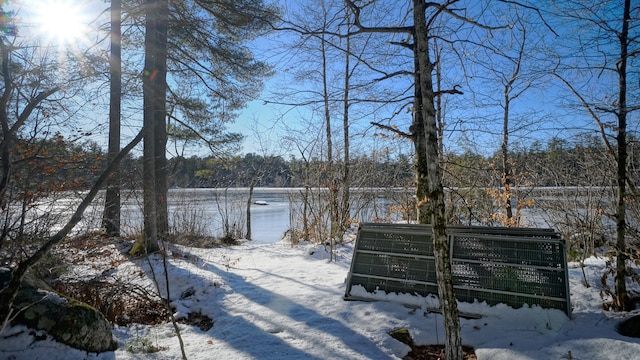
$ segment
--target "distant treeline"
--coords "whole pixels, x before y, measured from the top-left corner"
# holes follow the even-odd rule
[[[513,170],[512,181],[514,185],[543,187],[556,186],[616,186],[616,156],[617,148],[607,149],[599,138],[594,136],[580,139],[575,139],[570,142],[562,139],[553,138],[545,144],[536,141],[526,149],[511,151],[508,155],[508,161]],[[448,155],[444,162],[445,184],[450,187],[497,186],[504,184],[503,173],[503,154],[496,154],[488,157],[469,152],[460,155]],[[637,179],[640,175],[640,148],[637,141],[631,140],[628,146],[628,178]]]
[[[247,155],[224,161],[211,158],[171,158],[172,185],[182,187],[248,187],[253,179],[256,187],[282,187],[327,186],[326,162],[317,160],[307,162],[293,158],[286,160],[278,156]],[[513,184],[523,186],[607,186],[615,184],[615,163],[614,159],[598,138],[594,137],[571,142],[560,139],[552,139],[545,144],[537,142],[525,149],[510,152],[507,158],[514,170]],[[443,160],[445,187],[482,187],[502,185],[503,161],[501,154],[486,156],[469,151],[461,154],[447,154]],[[387,157],[358,156],[350,160],[350,173],[352,177],[352,187],[409,187],[414,186],[413,158],[409,156]],[[640,176],[640,153],[637,141],[629,144],[629,173],[632,178]],[[340,167],[342,163],[333,165]]]
[[[328,186],[327,165],[326,161],[316,160],[306,161],[294,158],[285,159],[279,156],[263,156],[251,154],[246,155],[223,160],[212,158],[171,158],[170,163],[170,170],[172,185],[180,187],[203,187],[207,188],[248,187],[252,182],[255,187],[308,187]],[[413,179],[412,160],[405,155],[395,159],[386,159],[382,160],[366,156],[351,159],[350,170],[353,187],[398,187],[411,186]],[[336,163],[333,168],[341,168],[344,163]]]
[[[209,157],[175,157],[169,160],[170,187],[187,188],[211,188],[248,187],[252,184],[257,187],[322,187],[328,185],[327,164],[323,159],[306,161],[292,157],[288,159],[278,156],[264,156],[253,154],[224,159]],[[553,139],[545,144],[535,143],[524,150],[510,151],[508,159],[514,170],[513,184],[524,186],[607,186],[615,184],[615,164],[613,158],[596,137],[577,142]],[[66,143],[59,138],[52,141],[41,141],[37,154],[24,152],[22,162],[29,165],[22,168],[25,180],[45,182],[52,188],[67,189],[72,188],[87,188],[107,163],[105,155],[95,144],[83,147]],[[361,155],[350,160],[351,187],[409,187],[414,186],[413,158],[407,155],[382,157]],[[446,154],[443,160],[444,180],[446,187],[483,187],[502,186],[503,161],[501,154],[488,156],[468,151],[461,154]],[[140,158],[127,157],[122,164],[123,185],[127,188],[139,188],[142,176],[142,162]],[[629,144],[629,172],[631,177],[640,177],[640,155],[637,142],[633,141]],[[343,163],[335,163],[333,168],[342,167]],[[62,184],[56,188],[55,183]]]

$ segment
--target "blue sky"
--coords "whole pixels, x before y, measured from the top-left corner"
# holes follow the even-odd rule
[[[611,36],[587,23],[576,24],[564,19],[553,18],[549,12],[543,12],[541,17],[535,12],[526,12],[519,8],[518,14],[524,18],[521,27],[527,29],[526,46],[520,77],[513,86],[517,89],[524,83],[532,82],[532,87],[511,103],[510,120],[511,141],[514,146],[526,146],[537,140],[544,144],[552,137],[558,137],[573,141],[577,134],[598,135],[595,122],[584,109],[576,96],[568,91],[567,87],[549,73],[557,65],[559,74],[569,80],[587,101],[595,107],[603,107],[613,104],[617,96],[617,79],[611,69],[615,66],[617,47],[615,40],[604,36]],[[508,78],[513,70],[513,64],[493,52],[485,51],[478,44],[485,44],[490,40],[505,56],[516,57],[522,33],[513,33],[503,30],[485,31],[454,23],[455,33],[450,34],[448,39],[459,40],[454,51],[446,51],[442,59],[443,79],[443,90],[458,85],[465,95],[448,95],[445,99],[447,103],[445,145],[447,150],[459,152],[466,146],[464,138],[473,139],[473,150],[489,154],[499,148],[502,129],[503,83],[495,72],[489,72],[487,68],[479,68],[476,64],[488,62]],[[467,13],[469,17],[491,25],[500,25],[508,22],[506,8],[502,13],[495,9],[493,3],[474,16],[472,12],[479,9],[472,7],[482,2],[472,1]],[[617,2],[596,2],[597,6],[591,9],[610,19],[608,26],[620,29],[620,7]],[[640,80],[637,71],[640,67],[636,59],[636,66],[629,64],[629,101],[638,105]],[[628,125],[629,133],[638,135],[638,112],[629,114]],[[603,122],[616,122],[612,114],[599,113]],[[406,116],[393,123],[401,124],[409,120]],[[639,35],[636,25],[632,30],[632,35]],[[459,42],[468,39],[474,40],[475,44]],[[465,2],[460,2],[456,7],[464,8]],[[636,42],[631,46],[637,50],[640,45]],[[571,70],[572,66],[579,66],[581,70]],[[606,64],[603,52],[608,52]],[[635,15],[637,20],[640,10],[636,10]],[[587,52],[583,53],[578,50],[584,48]],[[466,135],[460,129],[467,131]]]
[[[442,61],[445,72],[443,88],[451,88],[456,84],[466,95],[447,95],[445,99],[447,105],[446,120],[448,129],[445,135],[445,146],[450,151],[458,152],[470,150],[488,154],[498,149],[502,133],[502,107],[497,104],[501,99],[503,89],[501,83],[484,69],[465,62],[460,62],[459,54],[447,53]],[[571,138],[574,132],[582,131],[586,128],[593,128],[593,121],[583,113],[574,111],[568,106],[576,101],[552,77],[537,77],[533,88],[511,102],[510,127],[513,131],[511,142],[518,146],[526,146],[537,140],[545,143],[552,137]],[[249,136],[244,150],[260,152],[254,145],[260,143],[253,134],[255,128],[271,129],[275,118],[289,107],[264,106],[260,100],[251,104],[232,129],[238,129]],[[293,76],[288,72],[297,62],[309,67],[310,63],[294,57],[283,64],[277,62],[276,67],[281,73],[268,81],[269,85],[261,97],[268,99],[275,97],[269,90],[278,89],[292,83]],[[369,121],[383,121],[390,109],[381,109],[376,113],[360,120],[353,126],[357,133],[367,130],[359,140],[373,142],[375,131],[367,126]],[[538,62],[539,66],[547,66],[550,61],[539,58],[546,54],[536,53],[527,54],[524,66],[532,66],[526,71],[530,74],[539,71],[533,62]],[[538,22],[537,32],[528,36],[528,43],[553,42],[557,39],[547,33]],[[321,117],[310,110],[298,109],[283,120],[291,125],[301,116],[323,121]],[[405,112],[388,123],[398,126],[406,132],[412,116]],[[493,40],[505,35],[501,42],[515,42],[514,38],[504,31],[495,31],[492,35]],[[478,58],[485,54],[479,49],[467,46],[468,56]],[[266,138],[274,145],[281,136],[273,129]],[[391,85],[386,84],[379,87],[404,88],[409,83],[403,80]],[[320,87],[317,83],[307,81],[305,85],[293,86],[298,89]],[[340,111],[333,113],[334,127],[341,127]],[[496,55],[492,61],[495,66],[506,65]],[[279,34],[275,44],[279,44],[288,36]],[[507,55],[513,56],[513,50],[503,49]],[[259,48],[268,47],[269,41],[264,41]],[[473,35],[480,40],[488,34]],[[396,48],[391,50],[399,54],[404,51]],[[411,145],[407,144],[404,148],[410,151]],[[292,41],[296,40],[296,35],[290,35]],[[378,146],[386,146],[380,140]],[[396,146],[395,142],[388,146]]]
[[[257,100],[250,102],[229,130],[246,136],[242,152],[298,156],[301,144],[323,139],[323,115],[317,108],[274,105],[274,101],[296,102],[303,98],[283,98],[281,93],[286,89],[302,91],[319,90],[319,82],[297,78],[296,70],[313,70],[317,63],[318,53],[306,53],[299,48],[286,51],[281,46],[291,41],[298,40],[298,36],[279,33],[273,37],[256,41],[249,44],[257,58],[273,62],[277,75],[265,81],[265,90]],[[447,130],[444,138],[446,150],[458,152],[470,150],[488,154],[498,149],[502,128],[502,109],[499,105],[502,89],[500,82],[483,68],[468,62],[469,59],[488,60],[506,73],[510,70],[499,57],[484,53],[480,48],[466,47],[456,49],[458,53],[447,51],[442,61],[444,71],[443,88],[450,88],[457,84],[466,95],[449,95],[445,97]],[[596,133],[595,123],[579,105],[576,98],[557,79],[547,76],[536,79],[536,85],[512,103],[511,121],[514,145],[525,146],[536,140],[545,143],[553,136],[571,139],[576,132]],[[540,47],[529,53],[525,59],[530,73],[549,70],[549,47],[562,55],[566,61],[581,61],[573,50],[577,44],[573,28],[559,21],[551,23],[558,36],[551,34],[535,15],[529,14],[530,27],[528,42]],[[364,154],[389,149],[406,153],[411,151],[411,144],[375,137],[376,130],[369,125],[370,121],[385,121],[396,108],[377,107],[373,104],[353,105],[352,116],[352,138],[355,150]],[[580,89],[598,101],[611,101],[611,97],[601,96],[611,92],[615,84],[609,74],[566,72]],[[374,50],[391,52],[376,55],[388,63],[408,61],[407,52],[387,44],[391,38],[385,37]],[[368,95],[382,98],[408,86],[408,78],[376,85]],[[512,56],[519,37],[495,30],[490,38],[494,42],[503,42],[502,51]],[[340,86],[342,57],[337,53],[331,53],[332,89],[338,91]],[[74,3],[84,6],[95,15],[109,5],[99,1],[56,0],[61,3]],[[411,113],[402,112],[387,123],[406,132],[411,120]],[[123,142],[132,136],[142,117],[135,115],[122,121],[125,125]],[[460,40],[463,33],[469,39],[485,42],[488,33],[461,27],[456,34]],[[396,24],[408,8],[400,6],[395,9],[401,13],[387,13],[389,19],[375,19],[384,24]],[[90,120],[85,128],[92,129],[98,124],[107,124],[106,112],[87,116]],[[489,12],[485,10],[477,19],[489,22],[501,22],[503,13]],[[332,119],[338,143],[341,124],[341,112],[337,103]],[[630,132],[637,134],[639,117],[633,113],[628,124]],[[93,137],[99,143],[106,143],[106,127],[100,127]],[[291,11],[313,7],[302,7],[300,1],[287,3]],[[635,74],[631,83],[637,96],[638,82]],[[406,64],[391,69],[411,70],[410,63]],[[21,11],[25,18],[29,15],[29,7],[25,5]],[[194,149],[191,153],[207,155],[204,151]],[[469,12],[477,11],[481,8],[471,6]],[[34,0],[26,4],[32,5],[41,0]],[[296,56],[291,55],[293,51],[299,51]]]

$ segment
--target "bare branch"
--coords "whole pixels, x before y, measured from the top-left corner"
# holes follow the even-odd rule
[[[55,87],[51,89],[39,93],[36,97],[29,101],[29,102],[19,115],[17,120],[9,130],[9,133],[5,135],[5,136],[0,143],[0,147],[4,146],[6,142],[12,140],[10,135],[14,135],[18,130],[26,121],[39,104],[47,98],[61,89],[60,87]]]
[[[449,8],[451,4],[457,1],[451,1],[445,4],[433,3],[427,3],[427,7],[434,7],[439,10],[433,15],[431,17],[430,23],[441,13],[445,13],[459,20],[470,24],[476,27],[487,30],[497,30],[506,28],[509,26],[490,26],[477,22],[470,18],[465,17],[458,14],[454,11]]]
[[[377,82],[394,77],[399,76],[412,76],[414,75],[413,72],[409,71],[402,70],[391,73],[385,74],[385,76],[373,80],[373,82]]]
[[[348,34],[351,35],[361,33],[400,33],[402,32],[412,34],[414,33],[414,26],[386,27],[368,27],[361,24],[360,17],[360,8],[351,0],[345,0],[345,2],[354,13],[354,24],[358,29],[358,31]]]
[[[394,133],[404,138],[408,138],[411,139],[415,136],[412,134],[401,131],[394,127],[379,123],[380,122],[370,122],[370,124],[377,127]]]
[[[606,147],[608,152],[612,155],[615,155],[615,150],[608,140],[606,136],[605,130],[605,126],[589,103],[586,100],[573,86],[573,85],[561,76],[555,71],[551,73],[567,86],[570,91],[578,98],[582,105],[587,111],[594,120],[599,128],[601,136]]]
[[[391,41],[390,44],[404,47],[408,49],[413,50],[413,49],[415,45],[411,43],[405,42],[401,42]]]
[[[5,288],[0,291],[0,314],[4,314],[0,320],[0,325],[3,325],[8,319],[11,307],[16,297],[20,285],[27,271],[44,257],[49,251],[66,237],[82,218],[84,212],[88,207],[96,196],[98,192],[106,183],[110,175],[118,165],[123,158],[142,140],[144,132],[140,131],[136,137],[116,155],[114,159],[100,175],[90,190],[78,206],[73,214],[65,226],[52,236],[31,256],[22,262],[13,270],[11,278]]]
[[[523,4],[517,1],[509,0],[498,0],[504,3],[512,4],[528,9],[535,11],[546,27],[558,38],[559,34],[553,30],[553,29],[544,18],[541,13],[539,9],[535,7],[529,5]]]
[[[454,85],[453,89],[451,89],[436,91],[434,92],[434,96],[441,96],[444,94],[454,94],[463,95],[464,93],[457,89],[461,86],[457,85]]]

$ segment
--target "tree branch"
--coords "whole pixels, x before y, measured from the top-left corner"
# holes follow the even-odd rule
[[[349,8],[353,11],[354,15],[354,24],[359,30],[348,34],[351,35],[362,33],[400,33],[402,32],[412,34],[414,33],[414,26],[386,27],[367,27],[362,25],[360,19],[360,8],[351,0],[345,0],[345,2]]]
[[[464,93],[457,89],[461,86],[457,85],[454,85],[453,89],[442,90],[438,91],[434,91],[434,97],[440,96],[444,94],[456,94],[463,95]]]
[[[551,73],[567,86],[570,91],[577,97],[583,106],[594,120],[599,128],[601,136],[606,147],[608,152],[612,155],[615,155],[615,151],[613,146],[611,145],[606,136],[605,130],[605,126],[586,100],[578,92],[571,83],[570,83],[556,72],[555,71]]]
[[[535,11],[546,27],[558,38],[559,34],[553,30],[553,29],[544,18],[541,13],[539,9],[535,7],[529,5],[523,4],[517,1],[509,0],[499,0],[499,1],[504,3],[516,5],[521,7]]]
[[[376,122],[370,122],[370,124],[377,127],[394,133],[404,138],[407,138],[411,139],[415,136],[412,134],[401,131],[394,127],[383,124]]]
[[[477,22],[470,18],[465,17],[458,14],[449,8],[448,6],[457,1],[451,1],[445,4],[433,3],[431,2],[426,4],[427,7],[434,7],[439,10],[432,16],[430,21],[428,21],[428,26],[430,26],[432,20],[436,18],[440,13],[444,13],[448,14],[456,19],[473,25],[482,29],[489,30],[497,30],[506,28],[509,26],[490,26]]]

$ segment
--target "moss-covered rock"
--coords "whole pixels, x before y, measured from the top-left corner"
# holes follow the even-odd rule
[[[111,326],[104,316],[96,309],[86,304],[63,296],[49,288],[44,282],[38,280],[28,275],[23,283],[13,305],[14,313],[18,314],[13,321],[35,329],[44,330],[58,341],[75,348],[90,352],[101,352],[114,350],[116,346],[111,331]],[[0,269],[0,289],[4,288],[9,280],[10,272],[6,269]]]
[[[400,329],[393,330],[388,333],[391,337],[411,347],[415,346],[414,345],[414,342],[411,335],[410,334],[408,329],[404,328],[400,328]]]
[[[130,251],[129,250],[129,255],[134,256],[136,257],[145,255],[145,250],[143,242],[139,240],[138,240],[136,241],[135,241]]]

